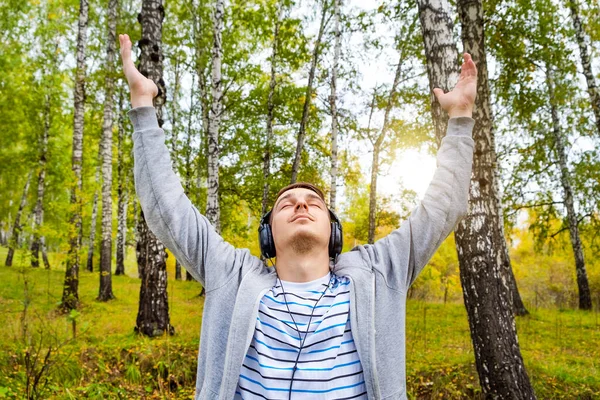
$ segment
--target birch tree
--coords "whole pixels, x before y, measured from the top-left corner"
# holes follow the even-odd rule
[[[272,45],[270,65],[270,71],[269,90],[267,102],[266,135],[263,162],[263,191],[261,213],[262,216],[267,212],[268,206],[269,184],[271,164],[271,149],[273,137],[274,103],[275,88],[277,84],[276,77],[277,55],[278,42],[281,19],[282,5],[277,0]]]
[[[115,275],[125,275],[124,263],[126,252],[127,218],[128,198],[127,182],[129,175],[125,173],[124,146],[125,147],[123,105],[123,94],[121,88],[119,92],[117,132],[118,132],[117,143],[117,174],[118,178],[117,195],[118,199],[117,220],[116,263]]]
[[[20,234],[22,230],[21,220],[23,211],[27,202],[27,197],[32,176],[33,172],[31,171],[28,175],[23,191],[16,216],[13,225],[12,230],[9,241],[9,247],[6,260],[5,261],[5,266],[12,266],[13,259],[14,255],[15,247],[18,247]]]
[[[149,229],[141,212],[138,221],[138,227],[137,259],[141,278],[140,299],[135,331],[150,337],[160,336],[165,333],[174,334],[174,328],[170,323],[167,289],[166,254],[165,247],[154,235]],[[163,77],[162,26],[164,15],[164,8],[161,0],[143,0],[139,21],[142,26],[142,35],[139,46],[141,50],[140,59],[138,68],[141,74],[155,82],[158,88],[158,95],[153,99],[160,127],[163,123],[163,108],[166,98],[166,90]]]
[[[224,19],[224,0],[216,0],[213,15],[213,29],[212,66],[211,93],[212,100],[209,113],[208,136],[208,191],[206,212],[206,216],[217,232],[219,234],[221,230],[219,197],[219,131],[223,108],[223,96],[221,62],[223,52],[222,45],[222,34]]]
[[[405,60],[407,45],[414,28],[416,20],[409,25],[404,27],[397,40],[398,46],[399,56],[395,71],[393,83],[387,98],[384,114],[383,125],[378,134],[374,137],[368,136],[373,148],[372,153],[371,174],[369,200],[369,219],[368,242],[373,245],[375,239],[375,235],[377,208],[377,185],[380,163],[380,157],[384,146],[384,142],[388,136],[390,128],[391,116],[391,112],[396,103],[397,92],[403,73],[403,64]],[[372,104],[371,113],[373,112],[374,104]]]
[[[334,0],[334,16],[335,22],[334,29],[335,43],[333,64],[331,74],[331,93],[329,98],[331,113],[331,163],[330,172],[331,180],[329,197],[329,207],[334,211],[336,211],[338,162],[337,158],[338,148],[338,121],[337,98],[337,77],[341,47],[340,16],[340,12],[341,0]]]
[[[600,135],[600,94],[592,68],[591,61],[586,40],[585,32],[581,18],[578,0],[566,0],[569,8],[580,56],[581,64],[586,81],[589,96],[596,122],[596,127]]]
[[[314,89],[313,87],[317,64],[321,51],[322,43],[322,38],[325,30],[328,10],[328,4],[326,0],[323,0],[321,16],[318,34],[314,44],[312,58],[309,73],[301,120],[297,136],[297,144],[292,168],[291,183],[295,183],[298,175],[306,131],[306,126],[308,122],[309,113]]]
[[[462,28],[462,39],[465,52],[469,52],[478,64],[479,74],[478,90],[473,117],[476,122],[473,132],[475,147],[470,193],[471,207],[467,216],[459,225],[455,235],[459,257],[461,281],[463,287],[465,304],[468,313],[480,382],[485,393],[503,398],[536,398],[526,371],[520,350],[512,306],[513,288],[510,284],[503,283],[514,279],[504,235],[503,222],[497,179],[497,162],[490,91],[489,86],[484,31],[483,5],[481,0],[459,0],[457,4]],[[481,247],[484,243],[488,245],[486,268],[481,268]],[[495,281],[494,289],[490,290],[490,284]],[[494,315],[494,318],[485,318],[484,315]]]
[[[79,303],[78,291],[79,273],[79,251],[81,246],[82,232],[81,200],[82,184],[82,166],[85,98],[86,59],[85,52],[87,41],[88,9],[88,0],[80,0],[77,43],[77,62],[74,95],[74,113],[72,159],[72,167],[75,183],[71,189],[71,228],[69,232],[69,247],[61,307],[65,311],[77,308]]]
[[[494,166],[495,160],[492,135],[483,28],[483,12],[481,1],[465,0],[458,2],[465,51],[470,51],[479,69],[478,93],[473,114],[476,124],[473,131],[475,148],[470,189],[470,207],[467,215],[459,224],[455,232],[464,300],[468,315],[477,368],[481,387],[486,395],[502,399],[535,398],[520,352],[511,302],[510,287],[505,284],[507,266],[502,261],[504,238],[497,222],[498,212]],[[430,88],[447,92],[457,81],[457,48],[453,38],[453,25],[448,3],[443,0],[418,0],[427,63]],[[448,119],[441,115],[441,107],[434,103],[431,108],[438,144],[445,135]]]
[[[102,238],[100,250],[100,282],[98,300],[105,301],[115,298],[112,289],[112,181],[113,111],[115,107],[114,94],[114,81],[116,38],[117,12],[119,5],[119,0],[109,0],[108,7],[108,22],[106,55],[105,98],[101,145],[102,153],[101,157],[102,161]]]
[[[97,227],[98,201],[99,196],[97,187],[94,190],[94,194],[92,202],[92,211],[91,215],[88,251],[86,267],[87,271],[93,272],[93,261],[95,250],[95,240]],[[100,157],[101,149],[99,146],[98,157],[98,164],[96,167],[95,178],[95,182],[97,186],[100,182]]]
[[[46,251],[45,241],[45,237],[38,232],[43,225],[44,207],[44,200],[45,188],[48,139],[50,127],[51,99],[50,93],[45,94],[45,102],[43,116],[43,128],[39,143],[39,149],[37,197],[34,213],[34,219],[33,240],[31,244],[31,266],[35,268],[39,267],[39,253],[41,249],[44,264],[46,269],[50,269],[50,265]]]
[[[555,86],[552,67],[547,61],[545,64],[546,81],[550,105],[554,146],[560,170],[560,179],[563,191],[564,204],[567,214],[569,233],[575,261],[576,274],[579,296],[579,309],[584,310],[592,310],[592,305],[591,295],[585,264],[585,260],[578,225],[579,225],[577,213],[575,209],[573,192],[568,164],[567,153],[565,142],[561,129],[560,120],[556,103]]]

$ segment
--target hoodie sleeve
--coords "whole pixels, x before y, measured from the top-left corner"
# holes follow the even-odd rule
[[[179,178],[173,170],[169,153],[165,143],[164,131],[158,125],[155,109],[151,107],[137,107],[128,112],[134,128],[133,143],[135,188],[148,226],[158,239],[168,248],[196,280],[200,281],[207,291],[218,288],[226,283],[250,258],[254,258],[247,249],[237,249],[222,239],[207,219],[202,215],[185,194]]]
[[[364,260],[384,276],[389,287],[406,292],[440,245],[455,228],[462,218],[467,214],[474,144],[472,132],[475,121],[468,117],[458,117],[449,119],[447,134],[442,140],[437,156],[437,169],[422,201],[412,212],[408,219],[404,221],[399,228],[372,245],[359,246],[356,250],[361,251]]]

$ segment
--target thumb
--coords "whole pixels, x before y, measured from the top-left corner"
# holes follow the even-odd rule
[[[438,101],[439,102],[441,98],[444,94],[444,91],[442,89],[438,88],[434,88],[433,91],[433,92],[436,97]]]

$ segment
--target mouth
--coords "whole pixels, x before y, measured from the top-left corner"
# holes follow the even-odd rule
[[[296,222],[294,221],[305,219],[311,221],[313,220],[307,215],[300,215],[295,217],[290,221],[292,222]]]

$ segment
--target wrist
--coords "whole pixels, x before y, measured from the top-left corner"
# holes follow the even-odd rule
[[[132,108],[142,107],[147,106],[153,107],[153,97],[151,96],[133,96],[132,94],[131,99]]]
[[[452,109],[448,111],[448,114],[449,118],[466,117],[472,118],[473,111],[472,108],[463,108],[461,109]]]

